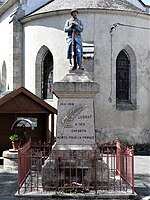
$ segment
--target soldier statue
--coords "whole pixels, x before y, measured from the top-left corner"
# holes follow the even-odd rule
[[[71,66],[71,69],[74,70],[78,68],[82,70],[84,70],[84,67],[82,65],[83,49],[82,44],[81,33],[83,30],[83,25],[80,19],[78,19],[78,10],[76,9],[72,9],[71,11],[71,15],[72,17],[66,21],[64,28],[64,30],[67,34],[68,32],[67,43],[67,60],[68,58]]]

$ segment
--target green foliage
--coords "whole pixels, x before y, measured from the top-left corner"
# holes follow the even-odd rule
[[[18,134],[14,134],[10,136],[9,139],[14,142],[15,141],[20,141],[20,138]]]

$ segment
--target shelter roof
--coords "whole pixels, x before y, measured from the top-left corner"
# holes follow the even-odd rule
[[[28,15],[29,16],[36,15],[49,12],[56,11],[61,11],[63,10],[75,8],[80,9],[99,9],[114,10],[127,11],[141,13],[146,13],[146,12],[135,6],[126,0],[79,0],[81,1],[73,0],[53,0],[48,3],[47,4]]]
[[[57,114],[57,110],[53,107],[32,93],[22,86],[18,89],[11,92],[1,98],[0,99],[0,113],[38,113],[47,113]]]

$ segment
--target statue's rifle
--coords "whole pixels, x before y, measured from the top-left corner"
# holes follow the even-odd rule
[[[72,34],[72,64],[74,68],[75,66],[75,29],[73,29]]]

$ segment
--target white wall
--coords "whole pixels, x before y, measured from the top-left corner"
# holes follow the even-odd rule
[[[12,28],[12,24],[9,24],[10,18],[10,16],[13,11],[17,5],[16,3],[14,6],[9,9],[3,14],[0,17],[0,71],[1,71],[4,60],[6,64],[7,74],[7,86],[9,83],[9,87],[11,91],[13,88],[13,68],[12,51],[12,39],[13,35]]]
[[[34,91],[35,85],[35,67],[36,57],[38,52],[43,45],[45,45],[51,52],[53,56],[54,60],[54,79],[55,81],[59,80],[63,78],[68,69],[68,63],[66,59],[66,36],[63,30],[64,21],[64,17],[63,17],[56,16],[52,17],[41,19],[25,24],[24,28],[25,36],[24,40],[25,56],[26,57],[25,62],[25,75],[29,74],[30,78],[27,76],[25,76],[25,85],[26,87],[31,89],[31,84],[32,86],[32,91]],[[66,66],[66,68],[65,69],[61,66]],[[32,68],[32,72],[31,74],[31,70]]]

